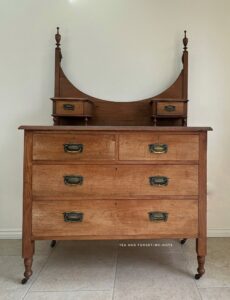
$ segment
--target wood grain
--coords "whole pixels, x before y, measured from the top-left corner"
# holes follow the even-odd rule
[[[54,200],[58,198],[63,199],[64,197],[85,198],[89,197],[97,199],[113,198],[134,197],[157,195],[198,195],[198,165],[173,165],[169,166],[157,165],[143,165],[100,165],[100,167],[97,165],[33,165],[33,178],[32,191],[34,197],[52,196]],[[63,177],[69,175],[83,176],[84,180],[82,185],[73,186],[65,185]],[[169,182],[167,186],[150,186],[149,179],[150,176],[165,176],[169,178]]]
[[[120,201],[106,200],[80,200],[76,201],[65,201],[59,202],[55,201],[51,202],[41,201],[33,202],[33,236],[43,237],[52,236],[61,237],[76,236],[100,236],[103,240],[103,236],[107,236],[109,231],[110,237],[120,235],[130,236],[140,235],[145,235],[154,238],[160,235],[170,237],[171,235],[176,236],[197,236],[198,230],[197,220],[198,216],[198,212],[197,201],[175,201],[166,200],[164,201],[138,200]],[[84,213],[83,221],[75,223],[64,222],[63,212],[76,211]],[[148,211],[163,211],[168,213],[168,219],[166,222],[162,221],[154,222],[149,220]]]
[[[32,183],[32,133],[30,132],[25,132],[24,141],[24,161],[23,178],[24,176],[23,185],[23,216],[22,249],[22,257],[25,259],[31,259],[33,255],[34,251],[34,242],[31,238],[32,222],[32,187],[31,189]]]
[[[182,102],[158,102],[157,105],[157,115],[165,115],[169,116],[176,115],[184,115],[184,103]],[[165,109],[165,108],[170,105],[175,106],[175,111],[170,112]]]
[[[120,160],[184,160],[199,160],[199,136],[194,134],[195,135],[171,135],[163,134],[165,135],[160,135],[156,133],[145,133],[141,134],[136,133],[132,134],[126,134],[120,135],[119,142],[119,156]],[[149,148],[149,144],[165,144],[169,147],[167,153],[150,153]]]
[[[53,131],[57,132],[64,131],[71,133],[71,131],[80,131],[87,132],[100,131],[110,132],[108,131],[116,132],[120,131],[143,132],[149,131],[154,132],[171,132],[176,134],[185,133],[183,134],[194,132],[212,131],[212,127],[193,127],[163,126],[165,127],[159,126],[105,126],[55,126],[27,125],[23,125],[18,128],[21,129],[25,130],[42,131]]]
[[[33,139],[33,160],[59,160],[70,161],[93,160],[115,160],[115,135],[107,134],[100,134],[96,135],[84,134],[85,135],[74,133],[72,134],[68,133],[58,134],[34,134]],[[80,153],[69,153],[64,151],[64,144],[83,144],[83,151]]]

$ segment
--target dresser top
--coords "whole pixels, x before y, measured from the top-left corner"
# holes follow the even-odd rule
[[[19,127],[19,129],[37,131],[154,131],[160,131],[165,132],[163,131],[180,132],[188,132],[193,131],[197,132],[204,131],[212,131],[212,127],[196,127],[174,126],[35,126],[23,125]]]

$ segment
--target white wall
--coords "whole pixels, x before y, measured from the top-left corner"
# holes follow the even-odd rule
[[[229,216],[230,206],[230,124],[230,0],[224,0],[70,0],[0,0],[0,89],[1,101],[0,118],[1,122],[0,137],[1,146],[0,151],[1,162],[0,171],[0,237],[20,236],[22,217],[22,179],[23,133],[18,131],[17,127],[22,124],[51,124],[51,102],[48,97],[53,96],[54,72],[54,35],[57,24],[61,27],[63,60],[63,66],[67,75],[79,88],[92,95],[106,99],[123,100],[139,99],[151,96],[163,90],[173,82],[181,69],[182,37],[184,28],[188,30],[189,44],[189,111],[189,125],[200,126],[213,126],[214,131],[209,134],[208,169],[208,226],[210,235],[230,235],[230,220]]]

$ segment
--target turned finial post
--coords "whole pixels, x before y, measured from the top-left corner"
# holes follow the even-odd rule
[[[188,41],[187,34],[186,36],[187,31],[185,29],[184,34],[183,43],[184,47],[184,51],[187,51],[187,47]]]
[[[60,48],[61,35],[59,33],[59,27],[57,27],[57,33],[55,35],[56,45],[57,47],[55,48]]]

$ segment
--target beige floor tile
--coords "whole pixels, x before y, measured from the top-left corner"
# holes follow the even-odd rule
[[[114,300],[118,300],[122,299],[126,300],[130,299],[173,299],[177,300],[182,299],[201,300],[195,283],[190,273],[187,268],[187,263],[183,254],[169,251],[168,252],[149,248],[139,249],[141,248],[134,248],[132,249],[124,248],[119,250],[115,284],[114,295]]]
[[[19,256],[0,256],[0,300],[20,300],[28,290],[38,274],[41,269],[44,265],[47,260],[47,256],[36,256],[36,259],[34,259],[33,268],[34,273],[30,280],[24,285],[21,284],[21,279],[23,278],[24,268],[23,259]]]
[[[46,266],[42,271],[30,290],[35,291],[59,291],[88,290],[109,290],[113,288],[115,274],[116,258],[117,248],[116,244],[110,242],[86,241],[83,242],[72,241],[68,242],[59,242],[58,246],[50,257]]]
[[[199,291],[202,297],[202,300],[229,300],[230,298],[230,288],[200,288]]]
[[[110,240],[112,241],[100,240],[90,241],[84,240],[80,241],[76,240],[70,240],[72,241],[64,240],[66,241],[61,240],[63,241],[57,241],[57,243],[54,249],[57,248],[57,250],[62,252],[66,250],[68,252],[77,252],[75,251],[81,249],[85,249],[87,248],[88,250],[93,249],[107,249],[105,248],[113,249],[118,247],[119,241],[115,240],[116,241]]]
[[[29,292],[24,299],[25,300],[76,300],[112,300],[112,292],[110,291],[79,291],[75,292]]]
[[[201,279],[196,281],[197,286],[202,288],[211,287],[230,287],[230,238],[208,238],[208,248],[205,265],[206,272]],[[197,266],[196,254],[195,249],[195,241],[188,241],[184,246],[184,254],[188,261],[189,265],[189,271],[195,274]]]
[[[22,241],[20,240],[0,240],[0,256],[8,256],[21,255],[22,251]],[[35,244],[35,255],[49,255],[52,250],[52,249],[50,246],[50,241],[36,241]]]

